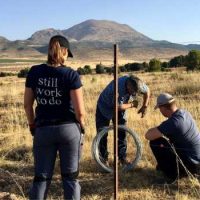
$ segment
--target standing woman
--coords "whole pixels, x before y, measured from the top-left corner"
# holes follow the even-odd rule
[[[47,64],[36,65],[31,68],[28,74],[26,81],[24,99],[24,106],[31,133],[33,135],[34,169],[35,174],[32,186],[30,190],[30,199],[46,199],[49,186],[52,178],[57,152],[59,152],[61,173],[65,199],[69,199],[80,200],[80,186],[77,179],[79,171],[80,144],[81,136],[81,131],[84,132],[84,117],[85,113],[82,90],[82,85],[78,73],[69,67],[64,66],[64,63],[67,57],[73,57],[70,48],[68,40],[64,37],[60,35],[56,35],[51,38],[49,43]],[[35,113],[33,108],[34,100],[36,100],[37,104],[35,111]]]

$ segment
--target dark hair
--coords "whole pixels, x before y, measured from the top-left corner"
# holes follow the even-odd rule
[[[128,79],[128,80],[131,84],[135,92],[138,92],[139,88],[139,84],[140,80],[139,78],[133,75],[130,75]]]

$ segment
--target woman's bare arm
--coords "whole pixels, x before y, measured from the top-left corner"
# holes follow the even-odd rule
[[[80,124],[82,128],[84,128],[85,122],[85,109],[84,105],[83,96],[82,88],[78,88],[80,89],[72,90],[70,91],[70,95],[72,102],[75,112],[76,118]]]
[[[27,88],[26,86],[24,94],[24,108],[26,113],[27,119],[29,124],[34,124],[34,119],[35,117],[33,108],[34,100],[34,94],[32,89],[31,88]]]

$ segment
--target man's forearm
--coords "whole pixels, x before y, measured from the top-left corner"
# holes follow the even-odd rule
[[[148,92],[143,95],[143,106],[146,107],[148,106],[150,97],[150,92],[148,89]]]
[[[134,104],[135,103],[130,102],[132,103],[123,104],[118,106],[118,110],[121,111],[123,111],[127,109],[135,107]]]

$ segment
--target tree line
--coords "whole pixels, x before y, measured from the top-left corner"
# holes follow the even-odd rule
[[[200,51],[196,50],[192,50],[185,56],[181,55],[173,58],[167,62],[162,62],[158,59],[154,58],[149,61],[150,62],[136,63],[128,63],[119,67],[119,72],[123,72],[142,71],[149,72],[164,71],[168,71],[172,68],[185,67],[188,71],[190,70],[194,71],[195,70],[200,70]],[[106,73],[111,74],[113,73],[113,67],[104,66],[102,63],[96,65],[95,69],[91,69],[90,65],[86,65],[83,67],[78,67],[77,72],[81,75],[92,74],[96,73],[97,74],[102,74]],[[29,68],[25,68],[25,69],[20,70],[17,75],[19,77],[26,77],[29,70]],[[0,76],[0,77],[11,76],[16,75],[12,73],[2,72],[1,71]]]
[[[154,58],[149,61],[149,64],[148,62],[138,63],[128,63],[122,66],[119,66],[119,72],[123,72],[140,71],[152,72],[161,71],[169,71],[171,67],[172,68],[182,67],[186,67],[187,70],[200,70],[200,51],[196,50],[192,50],[185,56],[181,55],[173,58],[167,62],[162,62],[158,59]],[[100,74],[107,73],[111,74],[113,71],[113,67],[107,67],[100,63],[101,64],[97,64],[95,69],[90,69],[92,68],[88,65],[83,66],[85,67],[79,67],[77,70],[80,75],[90,74],[95,73]]]

